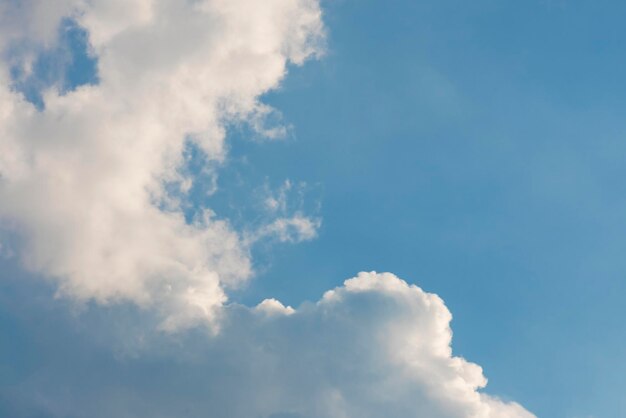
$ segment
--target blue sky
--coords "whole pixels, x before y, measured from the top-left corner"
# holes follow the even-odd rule
[[[293,141],[262,145],[235,140],[232,152],[248,154],[254,173],[266,173],[275,181],[285,177],[307,181],[321,191],[323,225],[318,240],[293,247],[282,247],[272,255],[269,268],[243,297],[252,301],[259,294],[273,294],[293,304],[321,293],[338,279],[359,270],[391,271],[441,295],[453,313],[456,351],[484,366],[492,390],[520,401],[540,417],[622,416],[625,406],[619,396],[624,386],[623,347],[624,239],[624,121],[623,43],[626,33],[619,23],[625,7],[614,2],[425,2],[327,2],[326,16],[331,35],[328,56],[292,73],[279,91],[267,97],[297,129]]]
[[[264,239],[250,249],[256,277],[229,295],[232,301],[251,307],[268,297],[296,307],[321,295],[361,271],[390,272],[441,297],[453,315],[454,353],[482,366],[489,381],[487,392],[518,402],[539,417],[572,418],[608,418],[626,415],[623,347],[626,343],[621,319],[624,315],[626,205],[624,179],[626,85],[623,81],[626,6],[618,2],[558,1],[362,1],[334,0],[321,2],[327,34],[324,55],[301,66],[288,64],[288,74],[277,89],[262,91],[261,100],[283,114],[268,121],[289,125],[288,137],[279,141],[259,139],[251,127],[237,122],[227,125],[227,155],[217,172],[215,194],[205,194],[212,176],[200,174],[201,157],[188,167],[197,178],[186,209],[189,216],[205,206],[237,228],[248,229],[267,220],[257,197],[290,181],[288,212],[302,213],[322,221],[316,238],[293,245]],[[73,328],[139,314],[91,305],[77,320],[63,302],[52,298],[56,286],[34,279],[14,257],[2,261],[5,280],[0,289],[0,328],[7,337],[0,351],[9,362],[3,385],[12,386],[31,371],[63,362],[63,338],[85,339],[85,353],[103,349]],[[90,60],[82,61],[64,74],[70,84],[97,83]],[[5,400],[6,392],[0,398],[0,408],[20,416],[49,416]],[[68,330],[60,340],[37,323],[48,315]],[[88,364],[96,371],[115,361],[106,350],[101,364]],[[81,48],[81,32],[68,42],[72,48]],[[139,382],[147,379],[135,363],[132,373]],[[54,71],[37,81],[43,85],[60,75]],[[26,79],[25,95],[40,85]]]

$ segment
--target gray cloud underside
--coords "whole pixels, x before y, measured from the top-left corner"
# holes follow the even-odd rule
[[[295,310],[283,306],[277,301],[267,300],[255,308],[231,305],[224,309],[220,334],[213,335],[202,328],[176,335],[149,332],[126,312],[116,321],[110,319],[95,321],[81,331],[61,331],[43,339],[45,366],[24,374],[11,385],[2,384],[1,404],[6,411],[35,411],[47,417],[122,417],[319,418],[380,418],[529,418],[534,416],[517,404],[504,402],[478,391],[487,384],[480,367],[451,354],[450,314],[441,299],[405,282],[390,274],[362,273],[338,288],[328,292],[316,303],[307,303]]]

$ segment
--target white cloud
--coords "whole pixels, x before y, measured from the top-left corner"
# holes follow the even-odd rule
[[[480,367],[452,354],[451,346],[450,313],[437,295],[427,293],[390,274],[361,273],[340,287],[328,292],[316,303],[307,303],[294,310],[274,300],[265,301],[255,308],[231,305],[225,309],[220,335],[190,332],[174,335],[148,335],[127,330],[128,321],[109,321],[91,331],[100,339],[116,325],[127,338],[110,338],[133,347],[130,351],[120,351],[113,357],[101,346],[75,338],[68,349],[62,341],[59,347],[44,338],[46,368],[21,381],[10,394],[11,403],[23,402],[53,417],[137,417],[172,418],[176,417],[285,418],[424,418],[532,418],[532,414],[516,403],[502,401],[479,391],[487,383]],[[0,398],[8,394],[0,389]],[[83,373],[90,369],[90,378]],[[67,358],[73,358],[69,368]]]
[[[226,122],[248,122],[273,138],[284,133],[279,129],[265,129],[259,118],[270,112],[257,98],[280,84],[288,62],[300,63],[319,52],[323,29],[317,0],[79,0],[67,1],[27,0],[0,4],[0,47],[6,59],[0,65],[0,223],[18,238],[20,257],[29,268],[52,279],[62,295],[85,301],[132,303],[115,308],[134,306],[158,311],[161,330],[181,330],[204,320],[214,325],[217,336],[198,327],[172,335],[147,327],[122,341],[135,348],[132,355],[111,354],[109,345],[123,339],[115,338],[101,346],[96,342],[106,337],[106,329],[95,327],[91,339],[62,327],[55,329],[40,357],[46,366],[20,376],[16,386],[0,385],[0,408],[34,408],[44,416],[141,417],[326,418],[360,417],[499,418],[532,418],[520,405],[500,401],[477,390],[487,384],[480,367],[451,354],[450,314],[440,299],[389,274],[364,273],[326,294],[319,302],[294,309],[270,298],[253,309],[226,303],[228,290],[242,285],[252,274],[247,244],[267,235],[293,242],[314,238],[320,221],[288,212],[284,196],[291,186],[266,203],[279,217],[245,238],[207,208],[188,223],[176,198],[168,195],[166,184],[178,183],[183,193],[190,183],[180,169],[188,140],[205,152],[207,160],[223,161]],[[88,31],[93,55],[98,59],[99,83],[60,94],[55,87],[44,92],[44,109],[39,110],[12,89],[11,66],[29,67],[35,55],[55,44],[59,23],[68,15]],[[136,327],[131,316],[106,323],[107,327]]]
[[[265,226],[259,230],[253,238],[254,241],[265,237],[272,236],[276,237],[280,242],[299,242],[313,239],[317,236],[317,232],[321,224],[320,219],[312,219],[298,213],[291,217],[286,217],[278,218],[270,224]]]
[[[37,0],[22,0],[18,1],[3,1],[0,5],[0,47],[4,49],[13,42],[17,41],[40,45],[44,47],[48,47],[56,42],[56,35],[59,23],[63,17],[72,14],[79,2],[75,0],[57,0],[53,1]]]
[[[295,185],[291,180],[286,180],[273,191],[267,182],[262,191],[262,203],[266,212],[275,219],[267,222],[255,230],[246,234],[246,240],[251,243],[270,237],[282,242],[298,243],[316,238],[318,231],[321,226],[321,219],[303,214],[304,198],[306,183],[302,181]]]
[[[229,121],[241,121],[260,126],[259,118],[270,110],[258,101],[259,95],[278,86],[285,73],[288,60],[299,64],[307,57],[319,53],[323,30],[319,5],[315,0],[193,0],[92,0],[58,1],[31,0],[3,3],[0,16],[3,52],[8,57],[0,68],[0,217],[23,241],[20,252],[27,266],[57,281],[60,293],[81,300],[94,299],[100,303],[129,300],[146,307],[156,307],[166,318],[164,326],[169,329],[187,326],[198,320],[212,321],[226,297],[226,289],[239,286],[252,275],[247,245],[226,221],[218,220],[207,211],[192,223],[185,222],[180,205],[167,194],[164,183],[190,184],[180,172],[186,141],[192,141],[213,161],[224,160],[224,125]],[[66,17],[73,18],[88,32],[93,55],[98,59],[99,84],[61,94],[54,88],[44,92],[45,110],[38,111],[11,87],[10,66],[30,66],[33,55],[55,43],[59,23]],[[299,236],[312,236],[302,220],[281,221],[273,229],[288,241],[286,221]]]

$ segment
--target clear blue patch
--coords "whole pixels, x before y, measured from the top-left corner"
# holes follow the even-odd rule
[[[59,42],[55,48],[41,51],[32,65],[32,71],[26,73],[20,59],[11,68],[11,74],[14,89],[22,93],[27,100],[35,105],[40,111],[46,107],[42,95],[43,91],[55,85],[62,94],[74,90],[82,85],[95,84],[99,82],[97,67],[97,59],[89,53],[88,33],[72,19],[65,19],[59,27]],[[27,46],[19,45],[14,47],[10,55],[19,56]]]

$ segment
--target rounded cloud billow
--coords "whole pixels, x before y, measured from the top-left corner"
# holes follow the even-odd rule
[[[221,332],[216,336],[203,332],[186,332],[174,338],[169,334],[130,330],[128,319],[87,322],[89,331],[77,334],[68,327],[61,327],[60,333],[46,339],[47,345],[41,357],[48,367],[21,382],[4,402],[22,411],[27,404],[36,416],[109,418],[123,416],[165,418],[183,417],[278,418],[531,418],[535,416],[516,403],[503,401],[479,391],[487,384],[480,367],[452,354],[451,347],[450,313],[440,298],[389,274],[372,273],[362,273],[326,294],[316,303],[305,303],[296,309],[284,306],[276,300],[267,300],[253,308],[231,304],[223,310]],[[83,370],[90,370],[95,378],[86,378]],[[69,349],[65,343],[69,338],[74,342]],[[0,406],[4,403],[0,392]]]
[[[291,243],[314,238],[321,221],[276,209],[277,216],[254,232],[238,231],[208,208],[198,208],[190,220],[181,201],[193,177],[182,169],[189,144],[201,151],[206,160],[218,163],[226,160],[225,131],[229,123],[245,123],[274,139],[282,129],[264,130],[262,121],[272,110],[258,98],[280,85],[290,63],[298,64],[323,53],[324,29],[318,0],[26,0],[0,3],[0,233],[11,238],[12,249],[28,269],[51,281],[64,298],[107,305],[126,303],[156,314],[159,329],[147,331],[154,345],[137,350],[149,358],[114,356],[96,365],[83,355],[72,359],[85,367],[69,370],[60,356],[50,360],[49,367],[10,393],[0,390],[0,405],[20,407],[20,401],[49,417],[191,416],[289,418],[348,417],[525,418],[534,416],[521,407],[478,392],[487,384],[480,367],[451,354],[450,314],[442,300],[390,274],[363,273],[324,295],[320,301],[292,309],[271,298],[252,309],[228,302],[228,291],[244,285],[252,275],[250,245],[269,236]],[[89,57],[97,62],[97,82],[68,89],[66,80],[42,86],[41,103],[34,103],[17,87],[36,79],[37,56],[59,48],[59,29],[68,21],[85,32]],[[172,380],[145,380],[146,362]],[[86,381],[74,374],[77,369],[96,368],[99,379]],[[178,337],[187,342],[180,355],[156,347],[170,347]],[[75,350],[101,355],[90,342],[78,341]],[[208,324],[215,333],[187,331],[198,324]],[[269,202],[274,209],[285,205],[276,199]]]

